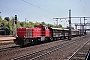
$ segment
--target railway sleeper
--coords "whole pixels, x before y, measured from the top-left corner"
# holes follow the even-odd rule
[[[71,60],[85,60],[85,57],[73,57],[73,59]]]
[[[76,57],[85,57],[87,55],[85,54],[76,54],[75,58]]]

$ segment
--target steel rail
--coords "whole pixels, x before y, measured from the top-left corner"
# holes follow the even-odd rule
[[[88,41],[84,43],[81,47],[74,52],[67,60],[70,60],[77,52],[87,44],[90,40],[90,38]]]
[[[90,48],[88,52],[88,53],[85,59],[85,60],[89,60],[90,58]]]
[[[10,47],[2,48],[1,47],[0,52],[10,50],[15,49],[21,47],[19,46],[12,46]]]

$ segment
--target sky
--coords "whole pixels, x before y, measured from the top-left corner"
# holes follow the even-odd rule
[[[48,23],[51,24],[57,24],[55,20],[55,19],[52,18],[65,18],[69,16],[69,9],[71,9],[71,16],[76,17],[83,17],[88,16],[89,18],[90,14],[90,6],[89,8],[90,4],[90,0],[0,0],[0,16],[4,17],[2,18],[9,16],[7,17],[12,17],[13,15],[13,18],[16,14],[18,16],[18,20],[21,21],[25,21],[25,17],[26,18],[28,23],[28,21],[35,22],[44,22],[48,24]],[[65,27],[68,26],[68,19],[65,20],[63,19],[62,20],[58,20],[58,24],[60,24]],[[79,19],[72,19],[71,22],[74,23],[80,23]],[[87,19],[86,23],[89,22],[89,19]],[[83,24],[83,20],[82,18],[82,22]],[[73,27],[73,24],[72,25]]]

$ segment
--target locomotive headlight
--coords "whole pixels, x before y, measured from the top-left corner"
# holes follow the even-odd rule
[[[33,43],[33,40],[32,41]]]
[[[24,38],[27,38],[26,34],[25,36],[24,34]]]
[[[25,35],[24,38],[26,37]]]

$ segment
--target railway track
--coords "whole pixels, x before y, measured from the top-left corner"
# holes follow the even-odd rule
[[[72,40],[56,46],[50,47],[50,48],[46,48],[47,49],[39,50],[40,51],[32,52],[32,53],[25,54],[26,55],[18,56],[19,57],[11,58],[11,60],[25,60],[25,59],[28,60],[29,59],[29,60],[35,60],[40,58],[46,55],[50,54],[62,48],[64,48],[67,47],[68,45],[71,45],[74,44],[76,42],[80,41],[80,40],[83,40],[85,37],[83,37],[79,39],[76,39],[76,40]],[[87,36],[86,36],[87,37]]]
[[[78,49],[74,52],[71,56],[67,57],[68,58],[64,60],[88,60],[90,52],[90,39],[85,43]],[[85,57],[86,57],[86,58],[85,59]]]
[[[13,46],[9,47],[1,48],[0,51],[1,52],[5,51],[10,50],[10,51],[16,49],[16,48],[20,48],[20,46]]]

